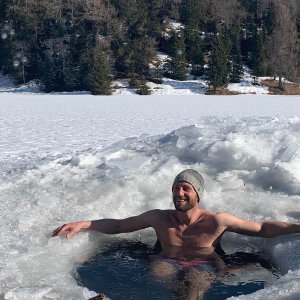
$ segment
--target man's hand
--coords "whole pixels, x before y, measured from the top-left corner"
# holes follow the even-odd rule
[[[64,226],[59,227],[53,231],[52,236],[53,237],[58,236],[63,233],[66,233],[66,238],[71,238],[74,234],[78,232],[82,229],[87,229],[90,227],[91,223],[90,221],[83,221],[79,222],[75,222],[62,225]]]

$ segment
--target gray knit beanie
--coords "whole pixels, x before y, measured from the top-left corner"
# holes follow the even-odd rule
[[[199,201],[200,199],[202,200],[203,199],[204,189],[204,180],[202,176],[196,171],[192,169],[186,169],[177,175],[174,180],[172,188],[172,190],[175,183],[175,182],[180,181],[184,181],[192,185],[197,193],[198,195]]]

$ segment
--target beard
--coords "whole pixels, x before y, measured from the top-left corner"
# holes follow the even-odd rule
[[[175,208],[178,211],[185,212],[191,209],[195,206],[194,203],[193,204],[191,200],[186,201],[182,203],[177,201],[179,199],[174,198],[173,201]]]

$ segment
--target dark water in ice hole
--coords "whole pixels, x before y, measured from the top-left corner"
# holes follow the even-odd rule
[[[139,241],[125,240],[111,240],[108,246],[98,254],[76,267],[75,277],[79,284],[98,293],[103,293],[113,300],[126,300],[130,299],[135,300],[158,299],[164,300],[173,299],[185,299],[183,298],[174,298],[170,285],[153,280],[149,272],[149,265],[150,261],[148,255],[152,253],[152,247]],[[252,293],[260,289],[264,288],[265,281],[260,278],[256,279],[254,274],[253,280],[249,272],[251,280],[246,282],[239,282],[238,276],[235,280],[234,284],[228,284],[220,276],[204,294],[204,300],[220,300],[239,295]],[[271,276],[275,278],[279,276],[279,272],[258,253],[250,253],[236,252],[238,253],[223,256],[224,261],[234,266],[243,266],[252,263],[258,263],[258,267],[265,271],[267,269]]]

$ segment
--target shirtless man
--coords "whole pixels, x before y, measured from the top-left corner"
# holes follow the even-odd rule
[[[224,232],[228,231],[246,235],[269,238],[281,235],[300,233],[300,224],[281,222],[276,221],[270,222],[260,222],[244,220],[229,214],[221,212],[216,213],[200,209],[199,203],[203,196],[204,188],[204,181],[201,175],[196,171],[188,168],[176,176],[172,188],[173,202],[176,210],[154,210],[148,211],[140,215],[119,220],[115,219],[105,219],[90,221],[84,221],[66,224],[53,231],[53,237],[65,232],[67,238],[70,238],[76,233],[82,229],[98,231],[107,234],[115,234],[131,232],[146,228],[151,227],[155,230],[158,241],[160,241],[162,249],[158,256],[162,258],[169,258],[165,262],[161,261],[154,265],[153,271],[156,277],[166,277],[171,276],[174,272],[174,262],[178,264],[182,268],[203,262],[210,263],[217,268],[221,265],[219,257],[215,254],[214,249],[219,243]]]

